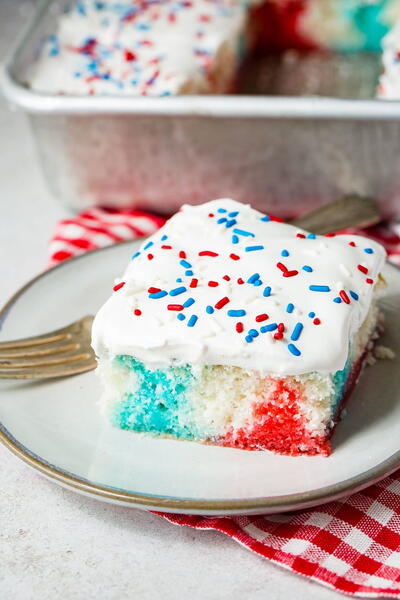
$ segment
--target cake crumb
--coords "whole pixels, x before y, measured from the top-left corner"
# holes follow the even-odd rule
[[[391,349],[387,347],[382,345],[379,345],[375,347],[374,352],[374,357],[377,359],[393,360],[396,356],[395,352]]]

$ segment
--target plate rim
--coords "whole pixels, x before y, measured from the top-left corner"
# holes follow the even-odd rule
[[[400,449],[377,465],[363,472],[342,481],[309,491],[268,497],[260,497],[249,500],[237,499],[203,499],[181,498],[132,492],[95,483],[63,470],[36,455],[18,441],[0,422],[0,443],[26,464],[52,481],[75,491],[106,501],[147,509],[162,510],[166,512],[180,512],[190,514],[206,514],[210,515],[262,513],[266,514],[291,511],[314,506],[338,499],[361,490],[388,476],[400,467]],[[95,253],[105,252],[118,246],[141,242],[147,235],[137,240],[130,240],[93,250],[62,262],[46,270],[32,278],[15,292],[0,310],[0,330],[10,311],[19,298],[40,280],[72,263],[82,260]],[[386,265],[400,273],[400,268],[386,261]]]

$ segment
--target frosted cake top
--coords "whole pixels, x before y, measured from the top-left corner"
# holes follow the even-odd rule
[[[349,344],[368,313],[375,283],[385,259],[385,251],[377,242],[355,235],[319,236],[271,219],[250,207],[228,199],[220,199],[198,206],[185,206],[155,234],[146,240],[134,254],[122,278],[117,281],[112,295],[97,314],[93,327],[93,346],[98,356],[127,354],[158,367],[174,364],[228,365],[285,375],[295,375],[309,372],[332,373],[343,368],[348,356]]]
[[[194,85],[197,94],[211,75],[214,58],[226,43],[224,67],[239,50],[241,37],[244,33],[249,0],[152,0],[110,1],[80,0],[69,10],[59,16],[56,31],[47,38],[41,53],[28,75],[29,83],[34,90],[47,93],[84,95],[99,94],[156,95],[160,96],[179,93],[188,85],[187,94]]]

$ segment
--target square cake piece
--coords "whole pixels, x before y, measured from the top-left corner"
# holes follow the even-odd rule
[[[198,206],[185,206],[135,252],[122,278],[116,282],[112,295],[96,315],[93,326],[93,346],[98,357],[98,372],[104,385],[103,409],[113,424],[126,430],[251,450],[269,450],[287,454],[330,454],[329,439],[345,401],[356,382],[372,340],[377,337],[379,314],[376,304],[386,252],[380,245],[368,239],[353,235],[319,236],[278,221],[231,199],[220,199]]]

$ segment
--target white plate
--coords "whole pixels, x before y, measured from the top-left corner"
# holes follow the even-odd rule
[[[93,372],[69,378],[40,382],[2,381],[0,385],[0,437],[7,447],[30,465],[58,483],[97,498],[135,507],[173,512],[213,515],[281,512],[315,505],[347,495],[385,476],[400,466],[400,355],[393,361],[382,361],[365,371],[348,405],[348,415],[338,426],[333,438],[333,451],[330,457],[286,457],[267,452],[251,452],[169,440],[155,439],[110,427],[100,416],[97,408],[100,386]],[[93,314],[110,293],[114,277],[121,272],[138,243],[129,243],[101,250],[67,262],[33,280],[14,297],[1,313],[3,324],[1,336],[4,340],[42,333],[61,327],[86,314]],[[400,349],[400,270],[387,264],[384,274],[390,285],[383,303],[388,327],[382,343],[396,350]]]

